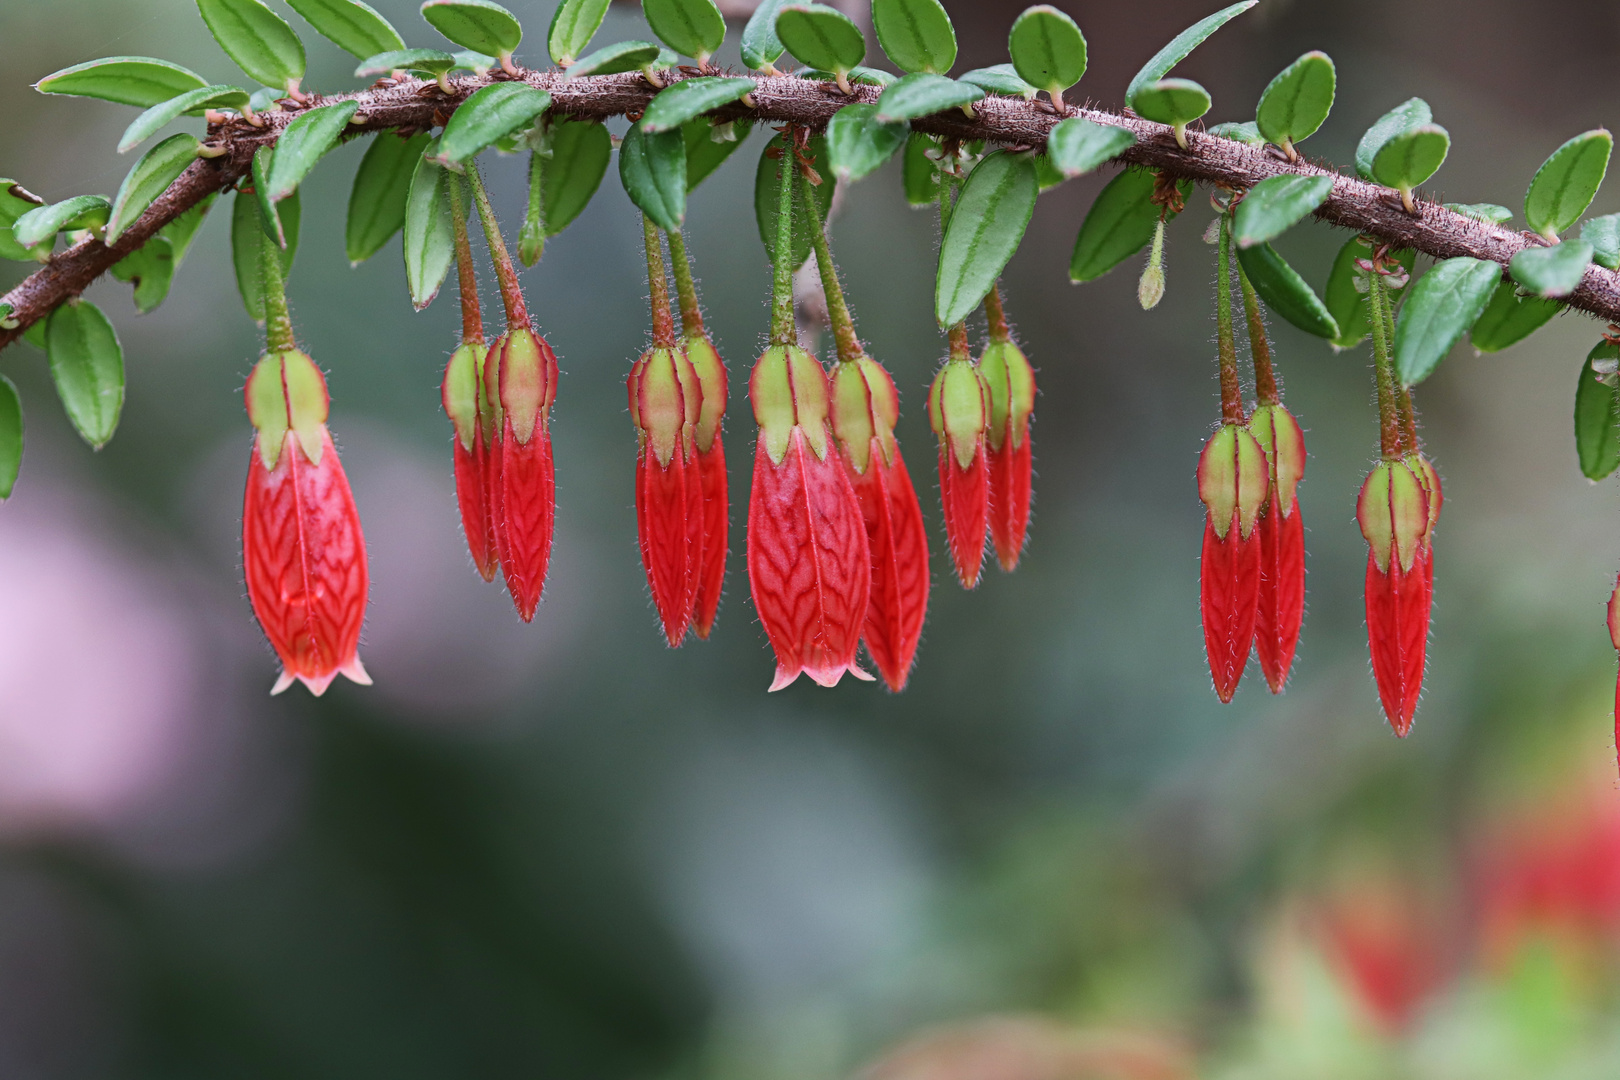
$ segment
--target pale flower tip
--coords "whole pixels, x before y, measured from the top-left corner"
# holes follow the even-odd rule
[[[797,680],[802,670],[792,670],[785,667],[778,666],[774,679],[767,692],[775,692],[785,688]]]
[[[342,674],[354,683],[365,686],[373,686],[373,681],[356,652],[349,662],[338,669],[338,673]]]
[[[857,679],[863,681],[872,682],[876,681],[875,676],[868,672],[855,662],[851,662],[848,666],[848,672]]]
[[[279,695],[289,688],[296,681],[296,677],[284,667],[270,692],[271,697]]]
[[[296,677],[304,683],[313,696],[321,698],[339,673],[335,669],[322,675],[314,676],[300,675]]]

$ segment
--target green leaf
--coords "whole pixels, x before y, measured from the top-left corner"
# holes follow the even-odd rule
[[[124,372],[122,351],[112,325],[94,304],[82,300],[61,305],[51,314],[45,331],[52,376],[66,413],[81,437],[97,450],[111,438],[117,426],[124,398]]]
[[[1078,177],[1113,159],[1136,142],[1135,135],[1126,128],[1099,124],[1080,117],[1072,117],[1056,124],[1048,135],[1047,154],[1052,164],[1065,179]]]
[[[1587,267],[1592,261],[1594,250],[1590,243],[1579,239],[1572,239],[1547,247],[1530,247],[1517,252],[1509,262],[1509,272],[1513,279],[1531,291],[1544,298],[1566,297],[1578,287]]]
[[[1255,122],[1258,130],[1267,141],[1286,148],[1303,140],[1318,130],[1329,115],[1335,98],[1336,74],[1333,62],[1324,52],[1313,51],[1305,54],[1276,76],[1264,91],[1258,104]]]
[[[169,240],[172,246],[175,271],[180,268],[197,232],[217,198],[217,193],[210,193],[195,205],[165,225],[159,234]]]
[[[752,78],[718,77],[686,78],[660,91],[648,105],[639,124],[646,134],[656,134],[678,128],[688,121],[712,110],[738,100],[753,91],[758,84]]]
[[[1144,169],[1126,168],[1111,180],[1098,195],[1080,228],[1072,255],[1069,273],[1072,282],[1079,283],[1097,279],[1148,244],[1160,219],[1162,209],[1151,201],[1155,186],[1155,173]],[[1177,186],[1184,196],[1192,190],[1191,181],[1180,181]],[[1168,213],[1166,221],[1176,216]]]
[[[1340,330],[1332,342],[1336,350],[1352,347],[1367,337],[1371,330],[1370,311],[1367,294],[1357,289],[1357,279],[1364,274],[1355,265],[1357,259],[1371,260],[1371,248],[1359,237],[1352,237],[1340,250],[1331,270],[1323,296],[1327,309]],[[1393,256],[1410,277],[1415,262],[1416,252],[1408,248],[1394,252]]]
[[[170,122],[196,110],[215,108],[240,110],[249,103],[249,94],[240,88],[223,85],[213,85],[192,91],[153,106],[138,116],[127,128],[117,148],[119,153],[127,152]]]
[[[563,120],[554,125],[550,133],[551,156],[542,173],[542,206],[546,237],[556,235],[565,229],[587,206],[603,179],[612,154],[611,137],[602,122]]]
[[[978,86],[989,94],[1030,99],[1034,98],[1039,89],[1020,78],[1011,62],[972,70],[959,77],[959,81]]]
[[[956,36],[949,17],[939,0],[872,0],[873,26],[883,52],[903,72],[912,73],[919,72],[946,73],[954,63],[957,52]]]
[[[88,97],[146,108],[207,85],[202,77],[188,69],[167,61],[145,57],[119,56],[95,60],[67,67],[46,77],[35,84],[35,89],[42,93]]]
[[[861,30],[850,18],[837,9],[816,3],[793,3],[780,9],[775,32],[790,53],[804,64],[836,74],[845,74],[860,65],[866,54],[866,43]]]
[[[240,192],[234,197],[231,227],[232,257],[239,292],[249,316],[262,325],[266,318],[262,286],[262,245],[272,242],[265,230],[264,219],[256,198],[252,193]],[[299,195],[295,193],[277,207],[278,218],[286,238],[286,246],[278,250],[284,276],[290,271],[298,246],[301,208]]]
[[[1512,212],[1507,208],[1496,204],[1484,203],[1467,204],[1455,203],[1445,203],[1443,208],[1484,223],[1495,224],[1504,224],[1512,219]]]
[[[1069,15],[1049,5],[1036,5],[1023,11],[1014,22],[1009,35],[1009,52],[1015,72],[1025,82],[1048,92],[1055,101],[1060,100],[1063,92],[1079,82],[1087,69],[1087,43],[1079,27]]]
[[[1442,260],[1414,283],[1400,313],[1394,339],[1394,360],[1398,377],[1407,386],[1416,385],[1427,378],[1481,315],[1501,278],[1501,267],[1495,262],[1465,257]]]
[[[346,254],[352,265],[357,265],[375,255],[404,225],[406,204],[415,167],[432,139],[424,132],[405,140],[390,133],[376,135],[367,150],[357,171],[349,200],[345,233]]]
[[[944,327],[962,320],[980,305],[1017,249],[1032,216],[1038,190],[1032,155],[998,150],[982,159],[970,174],[959,195],[941,244],[936,291],[936,319]]]
[[[930,152],[939,153],[940,145],[937,139],[924,133],[912,132],[908,138],[903,155],[902,175],[904,191],[908,204],[914,207],[935,205],[938,201],[940,182],[937,160],[929,157]]]
[[[549,28],[547,41],[549,54],[556,65],[566,67],[581,55],[603,22],[609,6],[609,0],[563,0],[556,9]]]
[[[1239,247],[1249,247],[1272,240],[1314,211],[1324,202],[1332,191],[1334,184],[1332,176],[1273,176],[1261,181],[1250,189],[1238,204],[1234,217],[1233,236]]]
[[[403,244],[408,289],[415,310],[422,310],[434,300],[455,259],[455,238],[451,211],[450,174],[435,161],[436,144],[430,144],[416,166],[407,197]]]
[[[643,13],[654,33],[662,42],[679,53],[697,59],[701,67],[720,48],[725,36],[724,16],[712,0],[642,0]]]
[[[1484,311],[1470,330],[1470,340],[1475,349],[1483,353],[1494,353],[1523,340],[1550,320],[1565,306],[1560,302],[1539,297],[1520,295],[1512,281],[1501,281]]]
[[[452,114],[440,138],[437,156],[441,162],[460,164],[505,137],[529,127],[551,104],[550,94],[521,82],[496,82],[477,90]]]
[[[274,240],[279,247],[286,248],[288,241],[275,201],[270,198],[269,172],[274,154],[274,147],[267,145],[256,148],[252,161],[252,186],[261,214],[261,224],[267,236]]]
[[[24,428],[19,396],[14,385],[5,376],[0,376],[0,499],[10,498],[19,471],[23,448]]]
[[[11,179],[0,179],[0,258],[18,261],[43,261],[48,258],[54,245],[54,232],[51,239],[29,247],[22,245],[15,239],[13,228],[16,221],[22,216],[44,204],[41,200]]]
[[[740,120],[720,125],[711,124],[707,119],[699,118],[688,122],[682,128],[687,165],[687,191],[693,190],[710,175],[742,145],[752,128],[752,121]]]
[[[396,70],[405,70],[436,77],[459,66],[456,56],[442,50],[432,49],[404,49],[381,52],[364,59],[353,73],[356,78],[365,78],[388,74]]]
[[[656,44],[642,41],[626,41],[607,46],[579,59],[564,72],[568,78],[612,74],[645,69],[657,61],[661,50]]]
[[[160,234],[151,238],[138,249],[114,264],[110,271],[115,279],[134,284],[134,302],[139,312],[144,314],[156,309],[167,296],[176,267],[174,248],[170,241]]]
[[[277,144],[268,173],[269,197],[273,202],[280,202],[297,189],[324,155],[333,148],[358,109],[357,101],[347,100],[305,111],[288,124]]]
[[[883,122],[907,121],[969,104],[985,97],[984,90],[976,86],[931,73],[914,73],[903,77],[884,89],[877,102],[877,118]]]
[[[259,0],[196,0],[203,19],[214,38],[231,59],[250,77],[265,85],[285,90],[301,80],[305,72],[305,54],[301,41],[288,23]]]
[[[499,59],[475,50],[460,50],[453,54],[458,69],[470,70],[481,76],[499,64]]]
[[[876,120],[877,105],[853,104],[840,109],[829,122],[826,135],[827,149],[833,172],[840,181],[860,179],[875,170],[900,150],[907,140],[909,126],[906,122],[886,123]]]
[[[196,158],[199,141],[189,134],[177,134],[156,145],[139,160],[124,180],[113,202],[104,241],[111,246]]]
[[[751,70],[774,70],[774,64],[784,53],[785,47],[775,32],[775,24],[778,13],[789,0],[762,0],[755,9],[744,29],[741,40],[741,58]]]
[[[1588,220],[1582,227],[1580,238],[1591,244],[1594,250],[1594,261],[1611,270],[1620,269],[1620,214],[1610,214]]]
[[[1410,128],[1390,138],[1382,145],[1373,159],[1372,179],[1385,186],[1408,192],[1425,182],[1440,168],[1449,153],[1449,136],[1444,128],[1430,123]]]
[[[424,19],[447,39],[456,44],[504,60],[510,58],[522,40],[522,28],[520,22],[509,10],[489,0],[426,0],[420,9]]]
[[[13,236],[25,249],[50,242],[58,232],[98,228],[106,223],[111,211],[111,204],[103,195],[84,195],[30,210],[17,218],[13,226]]]
[[[1125,97],[1128,102],[1143,86],[1161,79],[1174,67],[1212,34],[1231,19],[1253,7],[1259,0],[1243,0],[1206,17],[1185,30],[1159,51],[1133,78],[1127,89]]]
[[[1594,482],[1604,480],[1620,467],[1620,390],[1615,384],[1614,362],[1620,361],[1620,346],[1603,340],[1590,353],[1581,366],[1574,407],[1574,430],[1580,468],[1585,476]]]
[[[1338,325],[1324,303],[1311,287],[1280,255],[1268,242],[1237,250],[1240,264],[1260,298],[1282,318],[1306,332],[1332,341],[1340,337]]]
[[[756,223],[766,250],[774,262],[778,200],[780,190],[782,157],[771,157],[773,151],[781,155],[783,145],[780,136],[774,136],[761,154],[756,172],[755,193]],[[813,188],[821,218],[824,222],[837,184],[827,163],[827,149],[825,139],[818,135],[810,137],[808,150],[813,166],[823,182]],[[799,185],[795,184],[793,195],[796,207],[792,224],[793,243],[790,260],[795,271],[809,258],[812,250],[812,235],[807,213],[799,205],[804,198]]]
[[[847,79],[850,83],[870,85],[882,88],[897,82],[898,77],[888,72],[865,66],[857,66],[848,70]],[[836,73],[816,68],[800,68],[793,73],[796,78],[826,82],[836,80]]]
[[[1259,132],[1257,125],[1253,122],[1238,123],[1234,122],[1224,122],[1208,129],[1206,134],[1256,147],[1265,145],[1266,140]]]
[[[621,181],[632,202],[658,226],[668,231],[679,229],[684,218],[686,197],[686,159],[684,138],[679,130],[650,134],[644,131],[638,123],[629,129],[620,145],[619,168]]]
[[[1172,78],[1159,80],[1145,84],[1137,90],[1130,100],[1131,107],[1139,115],[1148,120],[1180,128],[1204,115],[1211,106],[1211,99],[1207,91],[1199,84],[1190,80]]]
[[[288,4],[323,36],[354,56],[363,58],[387,51],[405,49],[404,42],[393,26],[364,0],[287,0]]]
[[[1570,139],[1555,151],[1537,171],[1527,192],[1524,210],[1528,227],[1549,239],[1554,239],[1578,220],[1591,203],[1603,181],[1613,148],[1613,138],[1607,130],[1599,128]]]
[[[1400,104],[1380,118],[1364,134],[1357,147],[1355,158],[1358,174],[1368,180],[1374,179],[1373,169],[1374,161],[1378,153],[1389,140],[1406,131],[1432,122],[1432,114],[1429,105],[1422,99],[1414,97]]]

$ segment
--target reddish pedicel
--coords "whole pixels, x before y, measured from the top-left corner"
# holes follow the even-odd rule
[[[1199,494],[1208,511],[1202,549],[1200,580],[1201,612],[1208,660],[1217,695],[1223,703],[1231,701],[1243,672],[1254,639],[1262,576],[1262,548],[1256,525],[1269,488],[1265,452],[1247,428],[1238,424],[1226,424],[1205,443],[1197,471]]]
[[[1258,522],[1261,551],[1261,578],[1255,629],[1255,652],[1272,693],[1280,693],[1286,684],[1299,638],[1305,594],[1305,559],[1303,523],[1295,492],[1304,471],[1306,456],[1302,431],[1294,417],[1280,403],[1257,407],[1249,426],[1267,456],[1270,488]]]

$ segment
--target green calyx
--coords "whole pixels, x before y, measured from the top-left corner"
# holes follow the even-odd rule
[[[1197,472],[1199,495],[1208,510],[1211,525],[1219,538],[1225,540],[1235,520],[1242,538],[1246,540],[1252,533],[1269,489],[1269,469],[1265,452],[1253,434],[1243,425],[1229,423],[1221,427],[1206,443],[1201,455]]]
[[[816,359],[797,345],[773,345],[767,349],[756,364],[750,380],[750,394],[757,423],[766,441],[766,449],[773,463],[779,465],[785,457],[794,427],[800,428],[818,459],[825,460],[828,449],[827,426],[829,411],[827,376]]]
[[[706,453],[712,446],[720,431],[726,405],[727,383],[725,367],[716,349],[700,328],[696,333],[689,333],[684,344],[688,361],[699,388],[700,406],[694,432],[697,451]]]
[[[971,467],[989,422],[989,394],[978,368],[968,360],[952,357],[939,371],[930,389],[928,404],[930,423],[943,446],[948,445],[962,470]]]
[[[482,383],[483,370],[488,349],[483,343],[469,342],[458,347],[452,355],[448,364],[442,389],[443,403],[446,413],[452,421],[458,439],[466,450],[471,451],[476,440],[482,412],[486,411],[483,404]]]
[[[700,391],[698,381],[684,352],[678,347],[653,347],[638,361],[632,409],[636,425],[662,467],[669,467],[678,445],[690,442],[699,412]]]
[[[832,418],[833,430],[842,450],[857,474],[864,475],[870,463],[872,439],[877,437],[886,464],[893,464],[897,450],[893,429],[898,420],[898,396],[891,377],[879,363],[863,355],[858,360],[839,363],[832,374]]]
[[[1405,461],[1383,461],[1378,464],[1364,482],[1358,498],[1357,517],[1362,533],[1370,546],[1379,573],[1388,573],[1394,560],[1403,570],[1409,572],[1415,563],[1420,545],[1429,532],[1431,513],[1426,485]]]
[[[1293,512],[1297,487],[1305,469],[1306,455],[1302,430],[1293,415],[1280,403],[1258,406],[1250,419],[1249,428],[1265,453],[1269,464],[1273,498],[1280,514],[1286,518]]]
[[[990,403],[989,444],[999,451],[1010,434],[1014,448],[1020,447],[1027,436],[1028,420],[1034,409],[1036,389],[1033,369],[1023,352],[1011,339],[994,339],[987,345],[979,363],[979,370],[987,388]]]
[[[258,448],[266,470],[275,470],[288,431],[294,432],[310,463],[318,465],[322,456],[329,399],[324,378],[310,357],[297,349],[265,354],[250,374],[245,391],[245,403],[250,420],[259,434]]]
[[[514,436],[520,444],[527,444],[537,428],[544,425],[545,411],[552,402],[554,393],[544,346],[529,327],[519,327],[503,334],[491,351],[498,354],[497,365],[486,364],[486,393],[492,384],[498,389],[493,398],[499,405],[498,416],[510,421]]]

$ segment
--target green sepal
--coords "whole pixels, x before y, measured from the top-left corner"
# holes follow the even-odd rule
[[[442,390],[443,406],[453,425],[456,437],[467,451],[472,450],[479,429],[483,366],[489,348],[482,342],[464,342],[453,353],[447,364]]]
[[[825,460],[828,449],[827,430],[830,406],[826,374],[814,357],[798,346],[775,345],[768,348],[757,362],[750,379],[750,395],[757,424],[766,443],[767,452],[773,464],[780,465],[785,457],[794,427],[799,427],[818,458]]]
[[[978,452],[980,441],[985,437],[989,419],[989,391],[977,366],[965,359],[950,359],[942,366],[931,385],[928,402],[930,423],[942,446],[947,446],[961,469],[969,468]]]

